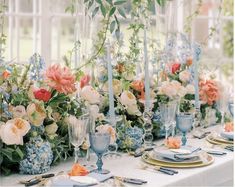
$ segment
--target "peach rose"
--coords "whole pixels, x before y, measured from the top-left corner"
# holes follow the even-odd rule
[[[9,120],[4,124],[0,126],[0,136],[3,142],[8,145],[15,145],[13,144],[19,145],[23,145],[23,136],[25,136],[31,128],[29,123],[25,120],[21,118],[14,118],[16,119]]]
[[[181,145],[181,140],[177,137],[168,137],[166,142],[166,146],[170,149],[179,149]]]
[[[114,95],[120,95],[122,91],[122,88],[121,81],[117,79],[113,79],[112,83],[113,85],[113,89]],[[108,86],[108,82],[106,82],[103,88],[104,91],[108,92],[108,88],[109,90]]]
[[[199,92],[200,98],[203,102],[208,104],[209,105],[213,105],[213,103],[219,100],[220,96],[220,91],[218,86],[216,82],[217,81],[211,80],[207,80],[205,81],[200,81],[199,84],[199,88],[200,88]]]
[[[101,98],[100,94],[91,86],[89,85],[84,87],[83,87],[80,93],[81,98],[85,100],[91,104],[95,104],[100,102]]]
[[[224,128],[225,132],[233,132],[234,131],[234,127],[233,122],[229,122],[225,124]]]
[[[121,93],[120,102],[123,104],[121,105],[129,106],[137,103],[137,102],[136,98],[132,92],[128,91],[123,91],[122,95]]]

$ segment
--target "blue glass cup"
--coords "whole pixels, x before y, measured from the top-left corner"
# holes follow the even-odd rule
[[[232,116],[233,118],[234,114],[234,103],[229,103],[229,106],[228,106],[230,113]]]
[[[102,157],[103,155],[107,150],[109,146],[111,137],[109,133],[102,133],[97,132],[93,133],[90,133],[89,136],[91,148],[96,154],[98,158],[96,163],[97,167],[97,169],[92,171],[95,172],[102,174],[108,174],[109,172],[108,170],[102,169],[103,164]]]
[[[181,141],[182,139],[182,145],[186,145],[187,140],[186,135],[187,132],[190,131],[193,125],[193,115],[188,113],[181,113],[176,115],[176,125],[179,130],[183,133],[183,135]]]

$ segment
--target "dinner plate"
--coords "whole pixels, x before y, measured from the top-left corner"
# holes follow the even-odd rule
[[[193,157],[195,158],[180,161],[176,161],[166,158],[163,157],[158,155],[154,152],[152,151],[153,152],[149,152],[149,157],[153,160],[160,161],[166,163],[199,163],[203,161],[200,159],[200,157]]]
[[[224,139],[224,138],[216,136],[216,137],[211,136],[213,135],[208,135],[206,138],[207,141],[213,144],[220,145],[229,145],[233,144],[233,141]]]
[[[208,154],[205,154],[205,158],[202,160],[204,160],[203,162],[191,163],[185,163],[173,162],[175,163],[168,162],[164,162],[151,159],[150,155],[149,157],[149,152],[148,154],[147,152],[142,155],[142,160],[147,163],[152,165],[165,167],[176,168],[191,168],[202,167],[207,166],[213,163],[214,161],[214,157]]]
[[[233,141],[234,137],[234,132],[225,132],[225,131],[221,133],[220,136],[225,139],[231,141]]]

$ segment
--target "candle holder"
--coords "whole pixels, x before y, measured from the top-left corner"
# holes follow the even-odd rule
[[[143,113],[143,118],[144,122],[143,126],[144,132],[143,139],[144,143],[144,147],[152,147],[153,143],[153,139],[152,130],[153,128],[152,121],[151,121],[153,117],[153,113],[151,109],[146,107],[144,112]]]

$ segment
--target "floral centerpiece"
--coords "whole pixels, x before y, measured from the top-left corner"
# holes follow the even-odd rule
[[[1,152],[0,156],[1,166],[1,171],[7,175],[12,171],[17,171],[20,165],[20,171],[23,173],[35,174],[44,172],[48,170],[51,163],[56,163],[72,155],[72,151],[69,145],[66,119],[70,115],[78,117],[83,113],[84,105],[82,101],[77,99],[76,90],[76,77],[68,67],[56,64],[50,66],[45,70],[43,61],[39,55],[35,54],[30,60],[30,64],[26,65],[12,64],[5,64],[0,66],[0,80],[1,84],[0,89],[0,137]]]

